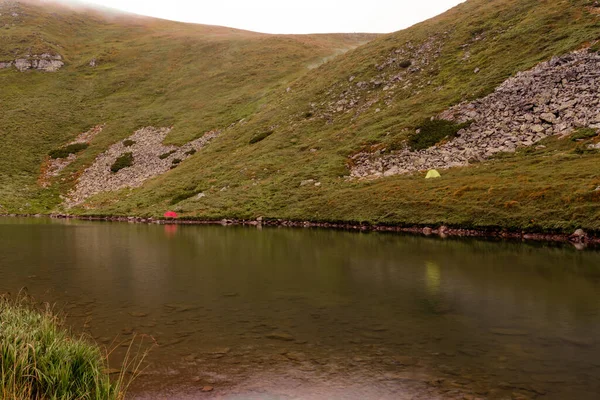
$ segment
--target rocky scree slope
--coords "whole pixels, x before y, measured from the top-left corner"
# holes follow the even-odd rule
[[[133,188],[141,186],[146,180],[164,173],[176,167],[182,162],[194,154],[219,135],[220,131],[208,132],[201,137],[182,146],[164,145],[162,143],[172,128],[161,128],[147,127],[137,131],[124,141],[114,144],[106,151],[98,156],[92,165],[84,170],[79,178],[75,187],[69,194],[65,203],[69,208],[82,203],[89,197],[102,192],[119,190],[125,188]],[[132,158],[131,164],[115,172],[110,169],[119,158],[125,154],[129,154]]]
[[[421,151],[412,151],[407,145],[402,149],[382,156],[378,153],[360,153],[352,157],[352,177],[377,177],[437,168],[448,168],[468,165],[470,161],[479,162],[501,152],[513,152],[520,146],[531,146],[551,135],[567,136],[576,128],[600,129],[600,53],[584,49],[543,62],[530,70],[518,73],[498,87],[493,93],[481,99],[459,104],[440,114],[437,118],[465,123],[470,121],[470,126],[459,131],[456,138]]]

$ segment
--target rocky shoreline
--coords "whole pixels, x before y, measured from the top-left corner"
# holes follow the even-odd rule
[[[234,226],[275,227],[306,228],[318,228],[353,231],[403,233],[428,237],[453,238],[470,238],[524,241],[571,244],[580,250],[590,247],[600,247],[600,237],[596,234],[588,234],[580,228],[571,234],[563,233],[539,232],[530,232],[522,230],[511,230],[499,228],[477,229],[442,226],[425,226],[413,225],[373,224],[353,222],[326,222],[260,218],[252,220],[238,219],[174,219],[126,216],[94,216],[59,214],[0,214],[0,217],[47,217],[55,219],[69,219],[89,221],[121,222],[172,225],[211,225]]]

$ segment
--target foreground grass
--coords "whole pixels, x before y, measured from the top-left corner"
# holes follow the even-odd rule
[[[121,380],[112,384],[106,371],[107,362],[100,349],[83,338],[76,338],[64,327],[60,318],[48,307],[38,310],[27,300],[13,301],[3,297],[0,302],[0,399],[58,399],[62,400],[79,399],[122,399]]]

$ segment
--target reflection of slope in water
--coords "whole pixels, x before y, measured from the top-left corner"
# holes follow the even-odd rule
[[[139,390],[156,390],[163,394],[187,386],[198,391],[205,385],[214,386],[214,396],[258,386],[254,390],[289,398],[310,398],[312,387],[349,399],[354,391],[385,399],[404,392],[411,385],[431,396],[452,389],[484,398],[510,398],[513,392],[535,397],[540,390],[560,399],[577,392],[579,399],[595,398],[600,382],[599,348],[600,326],[598,297],[600,254],[516,244],[426,239],[395,235],[365,234],[316,230],[265,229],[182,226],[173,235],[162,226],[52,221],[0,220],[0,290],[15,291],[26,285],[39,300],[72,304],[70,321],[103,343],[119,335],[119,340],[131,338],[132,333],[151,335],[159,343],[148,359],[149,367],[136,384]],[[429,384],[421,381],[433,375]]]
[[[426,268],[426,284],[428,292],[432,295],[436,295],[439,293],[441,284],[441,276],[440,267],[436,263],[429,261],[425,262]]]

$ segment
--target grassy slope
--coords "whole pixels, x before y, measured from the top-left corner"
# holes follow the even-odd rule
[[[9,210],[17,208],[27,211],[44,210],[57,204],[59,190],[67,190],[70,181],[43,192],[35,185],[40,165],[47,152],[60,146],[92,126],[103,123],[108,125],[71,172],[90,162],[109,145],[131,134],[137,128],[151,125],[176,127],[167,141],[182,143],[200,136],[206,131],[227,126],[255,112],[264,103],[265,95],[274,89],[284,87],[290,81],[324,59],[371,39],[372,34],[284,36],[266,35],[220,27],[185,24],[140,17],[100,14],[89,11],[75,11],[57,6],[26,4],[6,9],[6,3],[0,1],[0,27],[0,60],[6,61],[28,54],[39,54],[46,51],[62,53],[67,65],[57,73],[51,74],[30,71],[21,74],[15,70],[0,70],[0,139],[3,156],[0,161],[0,204]],[[92,58],[97,58],[98,68],[88,67]],[[14,10],[20,15],[16,19],[11,14]]]
[[[347,181],[347,156],[367,146],[378,144],[385,147],[404,138],[422,119],[433,115],[458,102],[487,94],[508,77],[554,55],[565,53],[600,38],[600,18],[586,7],[591,1],[487,0],[470,0],[443,15],[403,31],[380,38],[297,78],[288,94],[282,86],[263,84],[249,89],[249,95],[261,90],[260,107],[235,115],[248,117],[246,122],[229,129],[210,146],[170,172],[149,182],[141,189],[98,195],[83,212],[92,213],[159,215],[170,207],[189,217],[230,217],[253,218],[259,216],[296,219],[365,221],[382,223],[429,224],[443,223],[478,227],[503,226],[515,228],[568,230],[578,227],[596,230],[600,229],[600,193],[593,190],[600,185],[598,154],[575,154],[573,141],[549,139],[545,150],[525,151],[471,167],[447,171],[441,180],[426,181],[419,175],[392,177],[369,182]],[[355,81],[368,81],[379,73],[375,66],[409,41],[418,44],[433,36],[442,37],[441,54],[426,71],[411,76],[412,87],[394,92],[386,105],[381,87],[362,94],[361,105],[372,99],[380,99],[357,118],[351,113],[325,118],[327,105],[352,86],[348,77],[355,76]],[[175,130],[170,140],[176,142],[188,137],[194,112],[174,106],[175,100],[160,93],[153,107],[140,107],[147,98],[139,96],[134,120],[119,115],[119,133],[106,134],[98,149],[109,144],[108,138],[123,137],[134,126],[174,122]],[[272,128],[275,132],[263,141],[250,146],[251,136]],[[154,90],[164,90],[172,79],[152,81]],[[213,119],[205,125],[207,129],[223,127],[225,120]],[[315,179],[323,184],[319,187],[299,185],[304,179]],[[103,100],[98,112],[111,107],[113,96]],[[316,103],[315,117],[307,118],[310,103]],[[467,44],[472,57],[465,61],[463,44]],[[207,196],[199,200],[193,195],[203,191]],[[71,121],[62,117],[59,122],[71,127]],[[192,101],[188,93],[180,99]],[[479,74],[472,73],[475,67],[482,69]],[[152,93],[132,88],[137,93]]]

